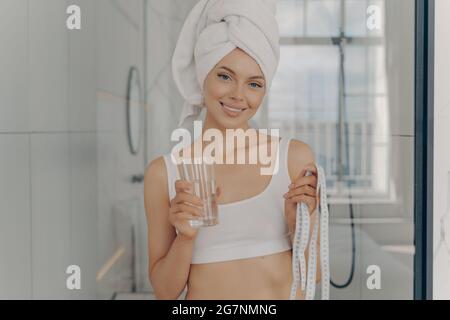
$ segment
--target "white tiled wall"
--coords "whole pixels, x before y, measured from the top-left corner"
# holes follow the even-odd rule
[[[115,288],[113,268],[105,277],[103,282],[96,282],[96,273],[116,250],[113,209],[119,203],[142,194],[142,184],[131,184],[131,175],[144,173],[144,156],[142,152],[136,156],[129,152],[126,134],[126,120],[125,105],[128,71],[131,65],[138,66],[143,82],[143,16],[144,0],[125,1],[121,0],[1,0],[0,5],[0,41],[4,44],[0,53],[0,202],[0,299],[22,298],[47,299],[110,298]],[[66,9],[69,4],[80,5],[82,19],[81,30],[66,30]],[[66,285],[66,267],[72,264],[81,266],[81,290],[67,290]]]
[[[100,59],[97,58],[98,54],[96,50],[97,36],[97,25],[96,18],[98,5],[95,4],[96,1],[85,1],[70,1],[67,3],[79,5],[82,11],[82,28],[76,32],[69,32],[68,36],[69,38],[69,61],[70,75],[68,84],[70,88],[68,93],[69,97],[69,125],[70,131],[91,131],[98,130],[96,120],[96,108],[92,106],[95,103],[98,68],[97,64]]]
[[[45,0],[41,1],[28,1],[28,37],[29,49],[28,53],[29,89],[29,113],[30,119],[29,130],[34,132],[63,131],[68,131],[68,71],[69,63],[68,44],[68,31],[65,27],[66,9],[65,1],[55,0]]]
[[[98,195],[97,184],[97,167],[98,165],[96,149],[98,143],[96,132],[71,132],[69,135],[69,148],[70,152],[69,157],[70,166],[69,177],[70,184],[69,188],[70,192],[70,210],[71,214],[70,227],[71,260],[70,264],[75,264],[79,265],[82,271],[82,291],[76,290],[72,291],[72,298],[92,299],[96,297],[96,281],[95,277],[98,266],[97,258],[98,254],[98,220],[97,199]]]
[[[70,262],[71,255],[70,248],[70,173],[69,150],[69,135],[65,132],[60,133],[36,133],[30,135],[30,152],[31,160],[30,173],[32,224],[31,232],[32,236],[32,297],[39,299],[66,299],[70,297],[70,291],[65,288],[65,271]]]
[[[434,299],[450,299],[450,150],[448,138],[450,135],[450,92],[448,87],[450,80],[450,63],[448,59],[450,55],[450,44],[449,40],[450,26],[450,21],[447,16],[450,11],[450,1],[444,0],[436,0],[435,33],[435,98],[434,137],[435,141],[434,146],[434,194],[433,219],[434,223],[433,232],[434,261],[433,266],[433,295]]]
[[[0,299],[31,299],[32,282],[31,257],[31,228],[30,177],[30,140],[28,134],[0,134],[0,180],[0,276]]]
[[[27,39],[28,33],[28,0],[5,0],[0,2],[0,40],[2,44],[2,48],[0,52],[0,102],[1,106],[0,111],[0,132],[26,132],[29,128],[29,121],[28,94],[26,94],[28,87],[28,51],[29,43]]]

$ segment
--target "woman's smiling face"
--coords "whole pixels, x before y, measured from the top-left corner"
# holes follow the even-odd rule
[[[225,128],[235,128],[242,127],[256,112],[261,104],[266,92],[266,84],[264,76],[258,63],[246,53],[240,49],[236,48],[222,59],[208,74],[205,80],[203,90],[204,100],[207,110],[207,116],[211,117],[214,122]]]

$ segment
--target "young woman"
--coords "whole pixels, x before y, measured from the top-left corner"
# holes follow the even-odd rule
[[[267,136],[257,141],[257,146],[269,151],[274,143],[278,154],[278,171],[272,175],[260,175],[261,164],[214,164],[217,189],[219,224],[212,227],[192,228],[188,220],[201,217],[201,199],[190,193],[190,182],[178,178],[176,167],[168,154],[156,158],[148,165],[145,175],[144,192],[148,225],[149,277],[157,299],[177,299],[187,286],[186,299],[289,299],[292,280],[292,236],[295,229],[296,209],[300,202],[306,203],[311,214],[315,216],[318,199],[316,195],[317,177],[314,155],[309,146],[299,140]],[[237,46],[222,57],[202,76],[197,75],[203,85],[201,89],[202,106],[207,109],[202,131],[213,128],[222,132],[226,143],[225,129],[252,129],[248,123],[258,110],[268,90],[273,73],[269,73],[265,59],[256,59]],[[193,13],[215,12],[207,1],[201,1],[186,20],[201,19]],[[230,20],[215,21],[227,30],[231,29]],[[296,299],[303,299],[304,294],[299,287]],[[234,16],[242,10],[242,1],[234,12]],[[320,278],[320,261],[317,265],[317,282]],[[246,140],[246,151],[254,147]],[[224,17],[233,16],[226,11]],[[314,174],[305,176],[307,170]],[[199,56],[196,63],[203,62]],[[222,41],[216,37],[211,41]],[[243,27],[242,34],[248,31]]]

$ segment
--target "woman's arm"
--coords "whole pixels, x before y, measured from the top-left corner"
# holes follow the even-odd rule
[[[163,158],[159,157],[151,162],[146,170],[144,182],[144,195],[148,229],[148,249],[149,261],[148,276],[155,293],[157,299],[170,299],[174,300],[178,298],[185,288],[188,279],[194,244],[194,240],[185,238],[182,234],[177,235],[175,229],[168,220],[169,208],[169,198],[167,184],[167,177],[165,165]]]
[[[311,148],[305,143],[299,140],[293,139],[289,145],[288,156],[288,169],[291,180],[293,182],[297,180],[302,171],[306,166],[315,162],[314,154]],[[301,203],[291,203],[285,205],[285,213],[287,217],[287,221],[291,236],[291,243],[293,243],[295,228],[297,206]],[[316,274],[316,282],[319,282],[321,278],[320,244],[320,224],[318,220],[319,226],[317,244],[316,259],[317,263]],[[309,243],[305,252],[306,260],[306,264],[308,267],[309,250],[314,226],[314,222],[310,224]],[[310,217],[311,223],[316,217],[319,197],[316,197],[316,207]],[[289,192],[288,186],[285,187]]]

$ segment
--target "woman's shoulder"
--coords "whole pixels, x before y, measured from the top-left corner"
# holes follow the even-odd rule
[[[144,177],[146,181],[152,181],[160,183],[162,183],[166,180],[167,176],[166,171],[166,164],[164,159],[164,155],[160,155],[152,160],[147,166]]]
[[[289,144],[289,148],[290,156],[291,156],[298,160],[303,157],[304,158],[309,158],[309,160],[313,160],[314,156],[312,148],[305,142],[298,139],[292,138],[287,139],[290,140]]]
[[[303,168],[307,165],[315,162],[315,158],[314,153],[311,147],[306,143],[298,139],[291,138],[288,148],[288,171],[292,181],[297,178]]]

